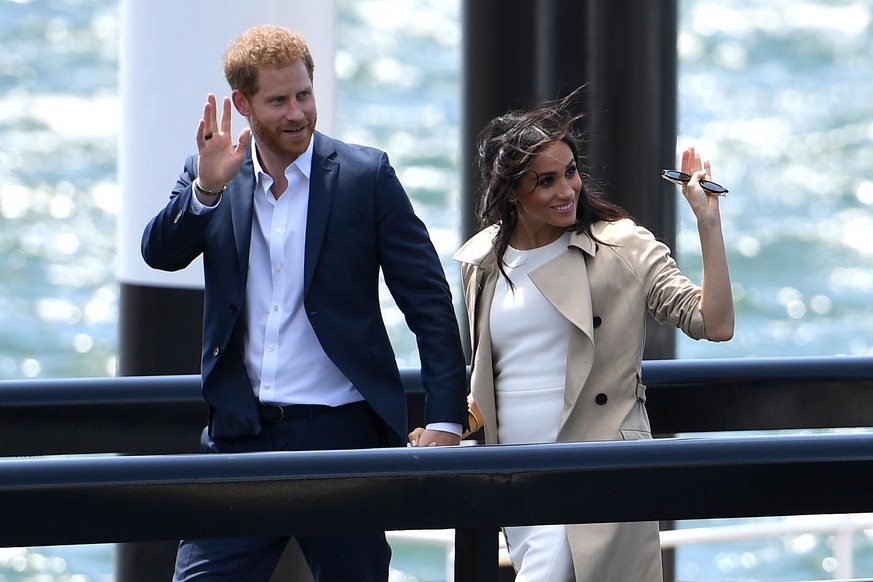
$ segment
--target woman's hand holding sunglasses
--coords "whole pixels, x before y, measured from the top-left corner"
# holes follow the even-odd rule
[[[675,169],[671,170],[665,169],[661,171],[661,177],[667,180],[682,186],[686,186],[691,179],[690,175],[684,172]],[[710,180],[703,179],[699,181],[701,188],[709,194],[721,196],[727,196],[729,190],[721,185]]]

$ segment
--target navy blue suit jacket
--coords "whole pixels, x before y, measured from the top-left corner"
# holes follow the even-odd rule
[[[466,423],[465,363],[449,286],[424,224],[416,215],[384,151],[347,144],[315,132],[304,259],[304,305],[313,328],[326,354],[356,387],[387,426],[390,443],[398,446],[407,440],[406,400],[393,350],[381,315],[378,293],[380,268],[388,287],[418,342],[423,384],[427,392],[425,421]],[[257,401],[243,363],[241,333],[252,226],[254,178],[250,147],[247,159],[226,190],[217,209],[199,216],[189,213],[197,156],[189,157],[166,206],[146,227],[142,242],[142,256],[152,268],[171,271],[182,269],[203,254],[205,285],[202,366],[202,391],[210,407],[209,432],[214,438],[257,434],[261,429]]]

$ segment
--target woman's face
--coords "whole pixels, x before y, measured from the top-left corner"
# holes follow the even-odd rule
[[[572,150],[564,141],[548,144],[534,159],[528,172],[520,179],[511,192],[512,197],[517,198],[518,222],[512,236],[514,244],[524,245],[541,246],[555,240],[576,222],[576,210],[582,183]]]

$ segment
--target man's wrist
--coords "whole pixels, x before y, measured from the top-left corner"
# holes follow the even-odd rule
[[[428,430],[435,430],[452,433],[458,436],[462,435],[462,427],[459,423],[443,422],[437,422],[435,423],[428,423],[425,428]]]
[[[194,179],[193,185],[195,189],[198,193],[208,197],[216,197],[221,195],[227,188],[227,184],[223,185],[220,189],[209,189],[204,187],[200,181],[199,177]]]

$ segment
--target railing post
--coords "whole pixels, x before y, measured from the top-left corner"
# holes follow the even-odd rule
[[[854,531],[851,525],[851,518],[846,518],[848,523],[834,532],[834,557],[836,561],[836,578],[851,579],[854,575],[854,555],[853,543]]]
[[[498,577],[499,561],[499,528],[481,528],[479,529],[457,529],[455,535],[455,547],[454,582],[473,582],[496,581]]]

